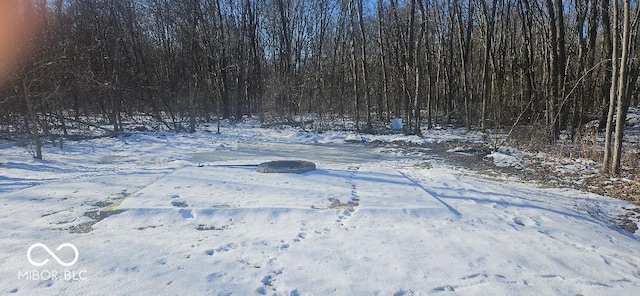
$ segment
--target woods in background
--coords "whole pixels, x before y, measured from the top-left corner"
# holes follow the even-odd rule
[[[395,117],[404,118],[405,132],[417,134],[436,125],[459,125],[471,129],[497,129],[520,125],[536,127],[551,144],[565,131],[570,137],[579,133],[586,122],[599,118],[601,129],[606,131],[605,168],[617,173],[627,108],[638,103],[637,83],[640,66],[638,1],[598,0],[546,1],[500,0],[478,1],[374,0],[8,0],[3,5],[2,35],[33,27],[33,32],[21,36],[24,40],[0,47],[0,51],[15,46],[26,58],[16,62],[18,56],[0,57],[0,134],[7,135],[26,134],[41,146],[41,137],[56,133],[67,135],[66,124],[73,123],[122,131],[122,121],[140,115],[152,116],[173,131],[194,131],[199,122],[256,115],[264,120],[293,120],[297,115],[314,114],[317,120],[354,122],[356,129],[370,132]]]

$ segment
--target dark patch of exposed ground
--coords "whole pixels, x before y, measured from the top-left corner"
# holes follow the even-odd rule
[[[584,176],[584,172],[575,172],[563,170],[557,170],[553,163],[534,157],[528,157],[524,160],[526,166],[522,169],[517,169],[513,167],[498,167],[491,161],[487,161],[485,157],[493,151],[488,144],[478,143],[451,142],[420,144],[402,141],[396,141],[389,143],[378,141],[364,143],[369,146],[387,149],[409,155],[421,152],[425,157],[440,159],[454,166],[461,167],[474,171],[480,175],[493,178],[502,176],[515,177],[520,180],[534,182],[551,187],[567,187],[633,202],[636,206],[623,209],[625,213],[612,219],[612,222],[629,233],[635,233],[638,229],[638,223],[640,223],[640,182],[636,181],[640,176],[634,175],[629,171],[623,172],[628,177],[622,178],[615,178],[595,173]],[[458,152],[447,152],[456,147],[465,147],[464,151]]]
[[[332,204],[328,207],[334,209],[345,209],[351,212],[354,212],[356,207],[359,205],[359,199],[354,199],[356,200],[349,201],[346,203],[341,202],[339,199],[330,199],[331,203]]]
[[[105,211],[95,210],[97,211],[88,211],[83,215],[93,219],[90,221],[84,222],[77,225],[71,226],[69,229],[70,233],[74,233],[78,234],[83,233],[87,233],[93,230],[92,227],[95,224],[112,215],[118,214],[124,212],[123,210],[119,210]]]

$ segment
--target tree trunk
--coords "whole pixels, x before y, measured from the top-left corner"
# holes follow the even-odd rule
[[[557,40],[556,44],[558,72],[557,73],[556,82],[558,90],[558,98],[557,96],[558,104],[557,109],[559,113],[556,117],[556,135],[554,140],[558,138],[561,130],[565,130],[568,119],[568,113],[569,109],[565,101],[566,90],[565,86],[566,72],[566,53],[565,36],[564,13],[564,5],[562,0],[555,0],[554,2],[556,14],[556,18]]]
[[[497,2],[497,0],[493,0],[491,8],[488,8],[486,1],[481,1],[485,18],[485,37],[486,39],[484,52],[483,75],[483,88],[481,112],[480,127],[483,132],[486,128],[487,108],[491,96],[490,69],[490,55],[492,48],[492,44],[493,36],[492,38]]]
[[[605,143],[603,165],[603,173],[609,173],[612,161],[611,155],[612,151],[611,145],[612,141],[613,122],[618,88],[619,69],[618,54],[618,5],[617,0],[613,0],[613,5],[612,40],[612,59],[611,82],[609,98],[609,104],[605,134]]]
[[[34,159],[42,160],[42,140],[40,134],[37,115],[30,96],[29,83],[26,76],[22,78],[23,96],[25,103],[27,107],[28,117],[28,130],[35,145],[35,155],[32,155]]]
[[[535,82],[534,59],[534,43],[532,30],[533,28],[533,18],[529,1],[519,1],[519,11],[522,19],[523,41],[527,47],[523,48],[525,59],[525,63],[523,71],[523,102],[533,102],[533,87]],[[531,114],[536,109],[533,104],[529,104],[531,107]]]
[[[558,139],[563,122],[565,118],[563,105],[564,83],[566,58],[565,54],[563,5],[561,0],[546,0],[548,15],[548,24],[550,33],[551,53],[549,60],[550,66],[549,85],[551,89],[551,95],[548,100],[547,108],[548,124],[551,131],[551,140],[552,142]]]
[[[222,15],[221,0],[217,0],[216,4],[219,30],[218,35],[220,42],[220,56],[218,60],[219,64],[218,70],[219,74],[220,101],[220,107],[218,111],[218,116],[222,116],[223,119],[226,119],[230,117],[229,101],[227,69],[228,65],[226,49],[227,44],[225,42],[224,20]]]
[[[602,22],[603,42],[602,40],[603,48],[603,55],[607,60],[604,65],[604,73],[601,92],[601,108],[602,108],[599,125],[599,131],[605,129],[609,121],[609,115],[612,111],[610,105],[611,89],[613,84],[612,80],[613,74],[613,62],[615,58],[613,47],[613,40],[611,32],[611,22],[609,12],[609,0],[601,0]],[[605,142],[605,152],[604,163],[608,162],[608,154],[607,150],[609,150],[607,143],[610,143],[610,139]],[[605,166],[608,171],[608,165],[605,165]]]
[[[356,6],[357,12],[359,25],[359,29],[361,34],[361,60],[362,74],[363,88],[366,107],[366,129],[369,133],[372,129],[371,110],[371,100],[369,92],[369,84],[367,66],[366,40],[364,28],[363,13],[363,0],[358,0],[357,7]]]
[[[612,165],[611,172],[616,175],[620,174],[622,146],[625,123],[631,97],[626,88],[629,87],[629,73],[630,43],[631,28],[630,19],[630,9],[631,11],[629,0],[624,0],[622,31],[622,47],[621,58],[619,67],[617,99],[617,107],[616,120],[615,135]]]
[[[354,26],[354,12],[353,1],[355,0],[349,0],[349,12],[350,16],[349,23],[349,29],[351,37],[351,58],[352,66],[353,88],[354,93],[355,113],[355,125],[357,130],[359,130],[360,114],[360,104],[359,87],[359,83],[358,66],[356,56],[356,40]]]
[[[588,15],[587,40],[586,69],[592,69],[594,66],[597,53],[597,48],[598,32],[600,29],[600,24],[599,19],[600,15],[599,11],[600,7],[598,1],[605,1],[603,0],[592,0]],[[597,99],[588,100],[589,97],[597,98],[596,87],[597,82],[594,73],[590,73],[588,83],[585,84],[585,97],[582,98],[582,104],[580,112],[581,113],[582,121],[578,123],[581,128],[584,118],[588,111],[595,109],[594,107],[599,104],[599,100]],[[605,58],[610,56],[610,54],[604,53]]]
[[[384,24],[383,19],[383,0],[377,0],[378,18],[378,43],[380,54],[380,64],[382,76],[382,85],[383,99],[385,107],[384,109],[386,112],[386,122],[389,123],[390,121],[391,111],[388,90],[389,89],[388,85],[387,68],[385,56],[386,56],[383,34],[383,28]]]
[[[456,5],[458,25],[458,38],[459,50],[462,68],[461,70],[462,88],[464,100],[464,105],[465,123],[467,130],[471,130],[471,122],[470,105],[473,100],[473,91],[469,77],[471,63],[471,55],[470,53],[472,49],[471,42],[471,34],[473,22],[473,14],[474,6],[471,0],[469,0],[468,5],[469,11],[467,17],[466,24],[463,23],[462,10],[462,5],[455,1]]]
[[[587,39],[584,33],[584,25],[587,15],[588,0],[584,1],[580,0],[575,1],[576,15],[576,29],[578,40],[578,75],[585,77],[579,84],[576,90],[576,94],[572,96],[571,100],[572,102],[572,116],[570,130],[571,128],[571,138],[572,140],[579,130],[580,123],[582,120],[582,112],[581,108],[584,102],[582,102],[586,92],[586,86],[589,82],[586,78],[588,74],[587,61]]]
[[[194,81],[193,86],[190,86],[189,103],[188,111],[189,119],[189,133],[195,133],[196,129],[197,122],[196,117],[197,110],[196,107],[196,97],[197,87],[198,83],[196,74],[195,76],[194,74]]]

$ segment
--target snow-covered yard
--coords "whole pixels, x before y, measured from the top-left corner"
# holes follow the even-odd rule
[[[346,142],[402,140],[417,143],[467,139],[454,131],[438,131],[423,138],[398,136],[366,136],[337,132],[310,134],[288,129],[262,129],[246,125],[226,126],[220,136],[205,129],[194,134],[136,133],[129,137],[107,138],[68,143],[64,149],[47,148],[44,161],[33,161],[25,149],[9,143],[1,144],[0,187],[0,293],[27,295],[364,295],[636,295],[640,287],[640,237],[623,231],[610,222],[629,203],[571,189],[545,188],[515,180],[492,180],[427,154],[405,154]],[[257,163],[276,159],[302,159],[316,162],[317,170],[303,174],[260,174],[254,170]],[[496,153],[493,158],[511,166],[516,160]],[[34,266],[30,260],[39,263],[49,259],[43,266]],[[77,257],[75,264],[63,266]]]

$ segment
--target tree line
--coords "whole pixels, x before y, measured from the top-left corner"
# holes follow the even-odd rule
[[[356,129],[371,133],[394,117],[404,118],[405,132],[415,134],[438,125],[458,125],[481,130],[527,125],[541,130],[551,144],[564,132],[574,137],[586,122],[597,118],[606,135],[605,168],[618,173],[625,118],[630,105],[638,103],[638,76],[640,67],[638,41],[639,1],[599,0],[488,0],[484,1],[460,0],[153,0],[7,0],[2,24],[16,35],[7,50],[21,53],[0,57],[0,126],[4,134],[26,133],[40,146],[42,136],[58,133],[67,135],[66,125],[76,124],[118,132],[123,130],[123,121],[140,115],[151,116],[174,131],[195,131],[198,122],[252,116],[265,120],[291,120],[299,115],[311,114],[326,121],[348,120]]]

